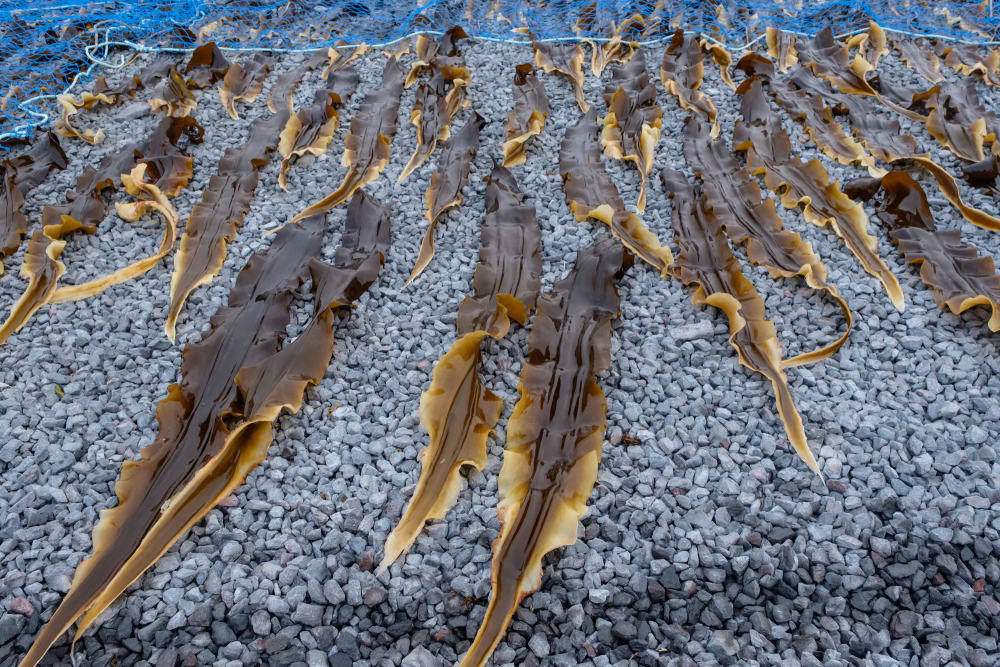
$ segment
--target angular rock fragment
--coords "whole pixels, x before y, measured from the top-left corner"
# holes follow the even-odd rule
[[[541,585],[543,556],[555,549],[576,543],[578,523],[586,511],[586,502],[596,481],[606,421],[606,403],[595,376],[611,364],[611,322],[619,313],[619,297],[615,285],[617,277],[631,264],[631,257],[615,239],[605,238],[579,252],[572,271],[540,299],[519,386],[520,398],[508,423],[504,461],[499,480],[501,533],[494,545],[491,598],[477,635],[461,663],[462,667],[483,666],[503,636],[521,600]]]
[[[559,73],[569,78],[574,88],[574,94],[578,105],[582,112],[586,113],[590,108],[585,98],[582,86],[584,78],[582,66],[584,55],[581,45],[563,42],[539,42],[532,37],[532,45],[534,53],[534,65],[547,73]]]
[[[410,122],[416,127],[416,146],[414,152],[402,171],[397,182],[401,183],[433,153],[437,146],[447,140],[451,131],[451,121],[460,108],[470,105],[465,96],[465,85],[457,81],[449,88],[441,72],[435,68],[430,81],[421,81],[416,91]]]
[[[567,202],[577,221],[593,218],[608,225],[613,235],[621,241],[627,248],[656,269],[661,275],[665,275],[673,259],[670,248],[661,244],[655,234],[645,227],[638,217],[626,209],[623,201],[602,162],[600,145],[596,137],[600,126],[597,120],[596,110],[591,109],[574,126],[567,128],[560,150],[560,170]]]
[[[422,239],[417,258],[406,284],[410,284],[429,264],[434,254],[434,229],[441,214],[450,208],[460,205],[463,199],[462,190],[467,185],[472,158],[478,151],[480,130],[485,126],[485,120],[477,113],[474,118],[468,122],[462,130],[448,140],[443,146],[436,170],[432,175],[425,197],[426,210],[425,215],[428,222],[428,226]]]
[[[259,52],[244,66],[238,63],[230,65],[223,80],[223,84],[218,88],[221,102],[223,107],[234,120],[238,121],[239,117],[235,106],[237,102],[254,102],[263,88],[264,81],[270,69],[271,59]]]
[[[678,28],[663,56],[660,73],[662,82],[667,91],[676,97],[681,107],[706,116],[713,124],[713,137],[718,134],[717,113],[716,107],[710,98],[698,90],[702,83],[704,70],[701,43],[695,34],[686,35],[682,28]]]
[[[474,294],[463,299],[457,318],[458,338],[436,364],[430,386],[422,395],[419,412],[422,424],[430,436],[430,443],[421,453],[422,471],[412,498],[399,522],[387,538],[380,572],[384,570],[410,547],[428,519],[442,519],[455,501],[460,489],[460,469],[469,464],[481,471],[487,462],[486,440],[497,422],[502,408],[502,400],[490,392],[478,376],[477,370],[481,360],[481,342],[488,336],[498,339],[506,335],[511,319],[523,325],[535,303],[541,283],[540,232],[534,208],[526,205],[511,173],[502,167],[496,167],[487,179],[486,208],[479,259],[473,280]]]
[[[513,86],[513,107],[508,113],[506,140],[502,146],[503,158],[503,166],[508,167],[523,164],[526,160],[525,146],[530,138],[540,133],[543,128],[549,112],[549,102],[544,86],[535,73],[535,68],[529,63],[516,65]]]

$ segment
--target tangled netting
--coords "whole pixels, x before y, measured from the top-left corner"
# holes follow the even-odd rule
[[[886,29],[991,45],[1000,40],[1000,11],[993,11],[993,0],[904,0],[811,2],[807,0],[755,0],[717,3],[706,0],[330,0],[315,2],[252,0],[138,0],[97,2],[77,0],[67,2],[0,0],[0,143],[30,135],[35,126],[47,122],[56,95],[87,79],[94,69],[114,65],[108,58],[123,49],[152,51],[189,49],[199,41],[214,40],[228,49],[311,50],[339,41],[385,43],[419,31],[440,31],[459,23],[472,36],[513,41],[524,40],[523,34],[511,32],[514,27],[526,27],[540,39],[604,38],[635,13],[651,19],[644,28],[624,37],[645,42],[665,39],[677,25],[706,35],[738,51],[772,26],[809,35],[830,24],[839,34],[861,29],[873,18]]]

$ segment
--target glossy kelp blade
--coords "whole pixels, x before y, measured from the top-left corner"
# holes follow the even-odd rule
[[[341,185],[327,196],[311,205],[294,217],[292,223],[330,210],[348,200],[356,191],[377,178],[388,164],[390,157],[390,144],[396,133],[399,105],[406,73],[396,59],[391,59],[386,63],[380,87],[370,92],[351,120],[350,130],[345,140],[345,148],[341,162],[348,170]]]
[[[258,170],[267,163],[268,155],[277,147],[279,130],[289,118],[289,110],[283,109],[272,116],[259,118],[251,127],[248,140],[244,145],[227,149],[218,165],[216,174],[212,176],[199,201],[192,209],[174,261],[174,267],[171,279],[171,301],[165,324],[165,331],[170,340],[174,340],[176,323],[184,303],[193,290],[200,286],[208,284],[221,268],[225,259],[227,243],[231,242],[250,207],[259,179]]]
[[[743,273],[724,236],[722,218],[708,206],[703,196],[677,171],[666,169],[660,174],[665,189],[674,200],[673,229],[679,248],[675,273],[684,284],[697,286],[691,301],[696,304],[709,304],[723,311],[729,320],[731,345],[737,350],[740,363],[767,378],[772,384],[779,414],[790,442],[804,462],[816,473],[820,474],[818,465],[809,448],[800,416],[794,404],[784,373],[780,347],[773,323],[767,319],[763,300]]]
[[[230,65],[230,63],[214,41],[199,45],[192,53],[184,69],[184,73],[187,77],[186,82],[189,88],[205,88],[224,78]]]
[[[535,66],[547,73],[559,73],[569,78],[573,85],[575,98],[581,111],[585,113],[590,109],[589,105],[586,101],[582,86],[584,78],[582,66],[584,54],[580,44],[561,42],[539,42],[532,38]]]
[[[235,121],[239,119],[236,107],[237,102],[253,102],[261,92],[272,61],[270,57],[258,52],[249,62],[244,65],[237,63],[230,65],[223,79],[223,83],[218,89],[222,106]]]
[[[627,211],[619,193],[603,165],[600,146],[597,136],[600,125],[597,120],[596,111],[592,109],[580,119],[575,126],[567,128],[560,150],[560,170],[567,202],[578,222],[590,218],[601,221],[608,225],[613,235],[634,253],[664,275],[673,260],[669,247],[662,244],[653,232],[649,230],[635,214]]]
[[[502,400],[489,391],[479,377],[477,371],[481,358],[481,342],[487,336],[499,339],[506,335],[512,319],[524,325],[529,310],[534,307],[541,284],[540,231],[533,207],[524,205],[524,198],[509,171],[497,166],[487,180],[486,209],[479,260],[473,280],[474,290],[460,305],[457,321],[459,337],[435,365],[430,387],[422,394],[419,411],[421,423],[428,432],[431,441],[421,454],[422,471],[412,498],[398,524],[386,539],[380,573],[410,547],[428,520],[443,518],[455,501],[460,490],[460,470],[468,464],[481,471],[487,461],[486,440],[497,422],[502,408]]]
[[[636,205],[637,212],[641,214],[645,210],[647,181],[653,167],[655,147],[659,140],[662,126],[662,109],[656,102],[656,90],[648,75],[644,55],[640,52],[632,60],[614,70],[611,82],[605,87],[604,96],[608,109],[601,135],[601,141],[605,154],[615,159],[633,161],[640,175],[640,190]]]
[[[459,109],[470,104],[465,97],[465,85],[457,81],[449,87],[440,71],[435,70],[431,79],[420,83],[415,94],[414,105],[410,119],[416,130],[416,146],[414,152],[402,171],[397,182],[400,183],[426,160],[441,142],[447,140],[450,135],[452,120]]]
[[[596,480],[606,420],[606,402],[594,375],[608,368],[611,362],[611,323],[620,310],[616,279],[631,262],[631,257],[615,239],[606,238],[579,252],[571,272],[540,299],[518,388],[520,398],[508,423],[504,461],[499,480],[499,516],[503,527],[494,546],[491,599],[476,637],[461,663],[463,667],[483,666],[503,636],[521,600],[541,585],[543,556],[553,550],[576,542],[579,521],[586,512],[586,503]]]
[[[682,108],[704,115],[713,123],[712,137],[718,135],[717,111],[715,105],[709,97],[698,90],[702,82],[704,71],[701,43],[695,33],[686,35],[682,28],[678,28],[663,56],[660,72],[662,82],[667,91],[676,97]]]
[[[549,102],[544,86],[535,73],[535,69],[529,62],[516,66],[512,90],[514,102],[513,107],[508,113],[506,132],[506,140],[502,146],[503,166],[508,167],[523,164],[526,160],[525,146],[530,138],[541,132],[549,112]]]
[[[58,258],[65,245],[65,241],[51,239],[40,230],[36,230],[29,243],[20,271],[21,276],[29,282],[28,286],[13,306],[9,315],[0,328],[0,344],[5,343],[11,334],[21,329],[30,318],[49,298],[56,288],[60,277],[65,271],[65,267]]]
[[[886,225],[890,239],[908,263],[920,264],[920,278],[932,290],[936,304],[957,315],[977,305],[983,305],[992,310],[988,325],[993,332],[1000,331],[1000,276],[991,257],[980,254],[976,247],[962,242],[960,231],[956,229],[936,230],[925,193],[919,184],[904,171],[890,171],[880,179],[866,179],[865,183],[850,182],[851,191],[860,199],[869,200],[881,189],[882,195],[877,208],[876,217]]]
[[[720,140],[711,140],[708,124],[695,116],[687,120],[683,144],[685,159],[702,181],[706,204],[719,216],[728,238],[736,244],[745,244],[748,259],[754,264],[765,267],[771,276],[789,278],[801,275],[810,287],[827,292],[839,305],[846,321],[845,331],[838,339],[825,346],[783,361],[784,367],[816,362],[831,356],[845,343],[853,325],[853,313],[835,287],[827,282],[827,269],[820,258],[800,235],[785,229],[772,199],[763,197],[757,184]]]
[[[447,141],[442,148],[437,167],[432,175],[425,197],[425,215],[428,225],[422,240],[414,266],[405,284],[410,284],[429,264],[434,254],[434,230],[441,214],[450,208],[460,205],[463,199],[462,191],[467,184],[472,159],[478,151],[480,130],[485,126],[485,121],[477,112],[463,129]]]
[[[797,43],[799,62],[810,69],[818,76],[828,81],[838,90],[844,93],[879,96],[867,80],[865,75],[874,68],[860,53],[852,60],[845,44],[835,39],[831,29],[828,27],[820,31],[812,40],[801,39]]]

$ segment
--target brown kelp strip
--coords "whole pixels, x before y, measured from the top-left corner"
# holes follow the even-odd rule
[[[645,25],[645,19],[639,14],[635,14],[619,23],[620,25],[613,21],[609,24],[607,32],[608,40],[598,43],[591,39],[582,39],[592,48],[591,67],[594,76],[600,77],[605,68],[612,63],[626,63],[632,58],[637,49],[637,45],[633,42],[624,40],[623,36],[626,32],[635,33]]]
[[[459,26],[453,26],[442,35],[438,40],[434,40],[424,34],[417,37],[415,50],[417,59],[412,65],[405,82],[406,88],[415,82],[421,73],[426,69],[436,70],[441,72],[446,81],[460,80],[466,83],[470,80],[470,74],[464,59],[457,46],[457,42],[468,37],[464,30]]]
[[[512,617],[522,599],[541,585],[543,557],[549,552],[576,542],[578,523],[586,511],[586,503],[596,480],[606,421],[606,402],[594,375],[608,368],[611,362],[611,324],[619,310],[619,296],[615,285],[617,277],[631,264],[631,256],[615,239],[605,238],[578,253],[573,270],[539,299],[538,311],[532,328],[519,387],[520,398],[508,423],[503,467],[500,472],[498,513],[503,526],[494,547],[491,579],[493,592],[479,631],[460,665],[464,667],[483,666],[503,636]]]
[[[723,310],[729,320],[730,343],[737,351],[740,363],[767,378],[772,384],[779,414],[790,442],[804,462],[817,474],[821,474],[818,465],[809,448],[801,420],[788,387],[774,324],[767,319],[763,300],[750,281],[746,278],[723,233],[723,212],[714,210],[699,191],[679,172],[667,168],[660,174],[664,187],[674,201],[673,229],[679,250],[674,274],[685,284],[698,286],[691,299],[694,304],[707,304]]]
[[[436,224],[442,213],[451,208],[460,205],[463,199],[461,190],[467,185],[472,157],[478,152],[480,132],[485,125],[485,121],[477,112],[472,120],[467,122],[464,128],[445,142],[435,171],[431,176],[425,199],[426,208],[425,213],[428,225],[422,240],[414,266],[405,284],[410,284],[429,264],[434,254],[434,231]]]
[[[272,62],[271,58],[261,53],[257,53],[245,66],[238,63],[230,65],[223,79],[223,84],[218,88],[222,105],[232,119],[239,119],[235,104],[240,101],[253,102],[257,98],[261,91]]]
[[[287,190],[287,174],[293,161],[305,155],[319,156],[325,154],[340,118],[337,108],[347,102],[354,93],[359,82],[359,76],[353,68],[334,72],[327,80],[326,84],[315,93],[313,104],[290,116],[280,135],[278,149],[282,159],[278,180],[280,186]]]
[[[69,593],[36,639],[21,667],[35,666],[54,641],[78,618],[77,638],[115,598],[208,511],[240,484],[249,472],[261,462],[273,437],[272,423],[283,410],[298,411],[306,386],[320,381],[333,354],[333,309],[350,304],[374,282],[390,242],[386,210],[360,193],[350,208],[343,242],[331,266],[317,260],[322,245],[324,221],[320,216],[282,229],[268,250],[254,256],[239,274],[226,307],[219,309],[202,341],[186,346],[179,384],[171,385],[156,411],[160,430],[154,442],[143,450],[141,460],[125,462],[116,489],[119,505],[102,513],[93,535],[93,555],[78,566]],[[295,289],[310,274],[315,305],[312,319],[296,339],[281,346]]]
[[[465,84],[458,79],[449,87],[441,71],[432,67],[433,74],[429,81],[421,81],[416,91],[410,121],[416,130],[416,144],[414,152],[402,171],[397,182],[401,183],[433,153],[439,143],[446,141],[450,135],[452,119],[460,108],[469,105],[469,101],[465,98]]]
[[[278,145],[280,128],[285,125],[289,115],[288,109],[281,109],[275,115],[258,119],[251,127],[248,140],[244,145],[227,149],[219,162],[216,174],[212,176],[199,201],[192,209],[175,258],[171,282],[171,301],[165,324],[166,335],[174,341],[176,322],[185,301],[192,291],[200,286],[208,284],[221,268],[226,256],[227,243],[231,242],[249,209],[259,181],[258,170],[267,163],[268,156]]]
[[[560,170],[567,202],[577,221],[593,218],[608,225],[613,235],[617,238],[630,250],[664,275],[673,260],[670,248],[662,244],[653,232],[646,228],[640,218],[627,210],[619,193],[603,165],[600,145],[597,138],[598,131],[601,126],[597,119],[596,110],[590,109],[574,126],[567,128],[560,150]]]
[[[977,305],[984,305],[991,309],[991,317],[988,324],[991,331],[1000,331],[1000,277],[991,257],[980,255],[977,247],[962,242],[959,229],[936,230],[925,193],[919,184],[904,171],[890,171],[880,179],[861,179],[846,184],[844,189],[857,198],[869,200],[881,189],[883,196],[878,205],[876,216],[888,229],[889,237],[898,248],[907,262],[921,265],[920,275],[923,282],[932,289],[936,304],[957,315]]]
[[[986,57],[980,57],[979,47],[967,44],[949,42],[944,44],[941,54],[950,68],[968,77],[978,76],[982,78],[985,83],[992,86],[1000,86],[1000,49],[991,49]]]
[[[767,27],[765,35],[768,54],[776,65],[779,72],[783,73],[798,62],[798,55],[795,47],[796,35],[773,27]]]
[[[899,51],[902,61],[910,68],[932,84],[942,81],[943,77],[940,70],[940,60],[929,43],[923,38],[901,38],[892,41],[895,49]]]
[[[831,28],[827,27],[819,32],[812,40],[800,40],[797,45],[800,63],[812,70],[814,74],[830,82],[838,90],[845,93],[879,96],[867,81],[866,74],[874,68],[859,52],[852,61],[846,45],[835,39]]]
[[[458,338],[436,364],[430,386],[422,395],[419,410],[420,419],[430,438],[430,443],[421,453],[422,471],[412,498],[399,522],[386,539],[380,572],[384,570],[410,547],[428,519],[442,519],[454,503],[460,490],[460,469],[469,464],[481,471],[487,462],[486,440],[497,422],[502,408],[502,400],[489,391],[477,374],[481,358],[481,342],[488,336],[499,339],[508,333],[511,318],[524,326],[529,311],[534,308],[541,283],[540,230],[533,207],[527,205],[512,175],[506,168],[497,166],[487,179],[486,208],[479,259],[473,279],[474,294],[462,300],[457,317]]]
[[[189,116],[197,107],[197,103],[192,92],[183,77],[175,67],[171,66],[168,76],[154,91],[149,101],[151,111],[155,113],[162,112],[171,117],[180,117]]]
[[[327,196],[311,205],[294,217],[291,223],[328,211],[346,201],[358,190],[376,179],[388,164],[390,157],[390,144],[397,131],[398,111],[406,74],[397,59],[390,59],[384,68],[380,86],[366,95],[365,100],[352,118],[349,132],[345,139],[345,148],[341,162],[348,170],[341,185]]]
[[[686,35],[682,28],[678,28],[663,56],[660,72],[662,82],[667,91],[675,96],[682,108],[705,115],[713,124],[713,137],[718,134],[717,111],[715,105],[709,97],[698,90],[702,83],[704,71],[701,43],[695,33]]]
[[[586,101],[583,89],[584,76],[582,66],[584,59],[584,54],[580,44],[564,42],[539,42],[532,37],[532,45],[534,53],[534,65],[547,73],[559,73],[569,78],[573,85],[575,98],[580,109],[585,113],[590,109],[589,105]]]
[[[184,69],[184,73],[187,77],[186,82],[189,88],[203,89],[224,78],[230,64],[215,42],[208,42],[197,47],[193,52]]]
[[[880,59],[889,53],[888,42],[887,36],[881,26],[873,20],[870,20],[868,32],[860,33],[853,38],[857,41],[860,55],[863,56],[873,69],[877,67]]]
[[[810,245],[798,234],[785,229],[772,199],[763,197],[758,185],[721,140],[710,140],[710,128],[698,116],[687,119],[683,145],[685,160],[701,179],[706,203],[720,219],[727,236],[733,243],[745,245],[748,259],[755,265],[764,266],[772,277],[790,278],[801,275],[810,287],[827,292],[839,305],[846,321],[845,331],[838,339],[819,349],[785,360],[782,365],[788,367],[819,361],[832,355],[845,343],[853,325],[853,313],[835,287],[827,282],[827,269]]]
[[[963,169],[963,177],[966,182],[973,186],[987,191],[1000,199],[1000,156],[993,155],[980,162],[965,166]]]
[[[14,253],[20,246],[24,235],[29,229],[27,220],[21,209],[24,203],[24,194],[41,184],[53,169],[65,169],[68,163],[66,155],[59,143],[58,138],[51,130],[41,134],[28,151],[14,158],[4,159],[0,165],[0,250],[0,274],[4,273],[2,259]]]
[[[645,208],[647,180],[653,166],[655,148],[660,138],[662,123],[662,109],[656,102],[656,89],[647,72],[644,55],[640,51],[631,61],[613,71],[611,82],[605,87],[604,96],[609,111],[605,118],[601,139],[605,154],[615,159],[633,161],[640,175],[640,190],[636,206],[638,213],[643,213]]]
[[[508,167],[523,164],[526,160],[525,146],[528,140],[542,131],[549,112],[549,102],[544,86],[535,73],[535,68],[529,63],[516,65],[513,86],[513,108],[509,111],[506,132],[506,140],[502,146],[503,158],[503,166]]]
[[[28,286],[13,306],[9,316],[0,327],[0,344],[5,343],[13,332],[18,331],[39,308],[46,303],[56,288],[60,277],[65,271],[65,265],[58,260],[66,242],[62,240],[54,240],[39,230],[34,231],[20,269],[21,276],[28,281]]]
[[[752,173],[764,175],[767,188],[780,195],[783,206],[796,209],[801,204],[805,220],[822,227],[829,225],[861,263],[864,270],[882,282],[892,302],[900,311],[903,307],[903,296],[898,281],[878,254],[876,238],[867,232],[868,220],[863,207],[846,196],[828,174],[820,162],[814,159],[806,163],[792,156],[790,140],[779,119],[773,112],[763,92],[760,77],[753,77],[740,85],[742,122],[735,123],[733,144],[734,150],[746,152],[747,166]]]

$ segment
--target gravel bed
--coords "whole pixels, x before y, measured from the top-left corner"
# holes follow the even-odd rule
[[[837,356],[813,366],[788,370],[789,382],[826,483],[801,464],[784,437],[769,383],[738,365],[721,311],[690,305],[690,289],[637,264],[620,283],[621,317],[613,324],[611,369],[598,378],[608,400],[608,426],[600,472],[577,543],[546,558],[543,587],[521,604],[493,664],[996,665],[1000,624],[1000,467],[994,445],[1000,435],[1000,348],[981,307],[956,317],[942,310],[874,222],[880,253],[903,285],[907,308],[901,314],[835,236],[779,205],[787,225],[813,244],[856,316],[856,328]],[[268,458],[234,494],[183,537],[101,617],[75,647],[79,665],[445,665],[461,657],[476,632],[488,601],[491,545],[500,528],[495,509],[506,419],[514,404],[527,331],[521,328],[487,347],[481,377],[506,405],[483,473],[472,474],[447,520],[430,524],[408,555],[378,579],[373,572],[384,540],[411,496],[426,438],[415,413],[434,363],[453,341],[456,308],[471,286],[484,210],[484,179],[501,152],[514,65],[532,59],[528,46],[468,41],[461,43],[473,76],[468,95],[487,122],[462,206],[439,222],[437,254],[421,278],[404,290],[425,226],[422,203],[437,154],[400,185],[394,184],[416,141],[409,117],[415,86],[404,91],[390,167],[368,190],[393,208],[393,248],[377,284],[337,324],[335,357],[322,384],[308,391],[301,414],[281,417]],[[91,531],[100,511],[114,505],[113,486],[124,460],[135,459],[156,434],[154,407],[177,377],[184,343],[197,340],[250,254],[270,243],[260,235],[338,185],[346,122],[340,123],[328,155],[293,166],[287,193],[277,185],[278,159],[263,168],[253,206],[214,283],[193,293],[179,319],[177,346],[163,336],[173,259],[88,301],[43,308],[0,352],[0,667],[15,664],[69,587],[75,565],[90,554]],[[557,154],[564,130],[579,117],[567,79],[542,74],[553,111],[515,176],[536,207],[543,230],[544,290],[568,271],[579,249],[607,232],[596,224],[574,222],[562,193]],[[796,280],[777,280],[747,264],[788,356],[831,340],[844,326],[837,305]],[[163,231],[158,216],[123,224],[112,209],[95,236],[72,235],[63,254],[66,283],[81,282],[152,252]],[[81,116],[88,126],[105,128],[107,139],[97,147],[66,139],[71,166],[28,194],[25,213],[36,220],[45,203],[59,203],[84,166],[149,132],[154,122],[139,96],[135,102]],[[249,122],[267,112],[263,95],[230,120],[213,87],[195,94],[206,141],[193,147],[195,179],[173,202],[185,221],[225,148],[244,142]],[[659,84],[660,45],[645,52],[665,116],[644,222],[673,246],[669,202],[655,174],[668,165],[684,168],[680,141],[685,113]],[[1000,235],[966,224],[923,178],[940,227],[956,227],[985,254],[1000,256]],[[723,137],[730,138],[739,103],[707,57],[704,89],[719,107]],[[346,120],[378,81],[385,58],[376,51],[356,62],[362,86],[341,114]],[[17,271],[24,250],[7,259],[0,283],[0,310],[6,312],[25,286]],[[838,181],[865,174],[823,158],[788,120],[798,156],[819,159]],[[638,197],[638,178],[631,164],[605,161],[627,204]],[[886,80],[923,86],[892,52],[879,65]],[[900,120],[954,174],[959,166],[920,126]],[[997,202],[959,183],[965,200],[998,215]],[[345,210],[330,212],[327,254],[336,248]],[[602,85],[587,69],[586,97],[603,111]],[[320,79],[314,71],[296,93],[296,105],[310,102]],[[50,651],[47,664],[69,663],[69,634]],[[984,104],[1000,109],[1000,89],[979,87]],[[280,57],[266,85],[303,58]],[[473,117],[465,109],[453,129]]]

